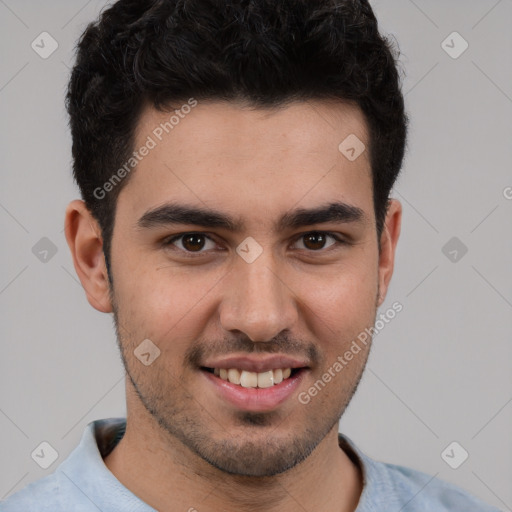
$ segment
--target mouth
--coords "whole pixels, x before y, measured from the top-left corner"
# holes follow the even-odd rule
[[[210,373],[223,380],[245,388],[269,388],[280,384],[298,373],[303,368],[283,368],[271,369],[261,372],[256,372],[244,370],[236,368],[214,368],[202,367],[201,369]]]
[[[309,367],[285,368],[275,368],[256,372],[238,368],[201,367],[201,373],[206,379],[214,394],[225,403],[239,411],[258,412],[270,412],[277,409],[294,394],[301,382],[309,371]]]

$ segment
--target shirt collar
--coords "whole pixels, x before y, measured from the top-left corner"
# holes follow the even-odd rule
[[[126,418],[119,417],[96,420],[87,425],[84,432],[79,446],[61,466],[64,473],[86,494],[96,495],[98,491],[94,484],[101,480],[106,491],[99,497],[100,503],[95,503],[98,507],[107,509],[114,504],[129,503],[130,508],[123,508],[134,512],[149,512],[154,510],[142,501],[119,482],[106,466],[103,459],[111,452],[123,436],[126,428]],[[340,447],[361,471],[363,482],[363,488],[356,512],[378,512],[373,499],[376,483],[383,486],[389,485],[387,472],[383,471],[379,464],[364,454],[347,435],[339,433],[338,438]],[[87,486],[93,486],[88,491]]]

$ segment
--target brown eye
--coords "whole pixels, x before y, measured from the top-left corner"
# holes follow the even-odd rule
[[[310,231],[309,233],[305,233],[299,237],[295,243],[301,241],[303,247],[299,247],[299,249],[303,249],[308,252],[317,251],[322,253],[326,253],[332,249],[338,249],[345,245],[350,245],[350,244],[335,234],[325,231]],[[333,242],[326,245],[326,243],[329,238],[333,240]]]
[[[204,246],[204,236],[196,234],[190,234],[183,237],[183,241],[182,242],[184,248],[191,251],[196,251],[202,249]]]
[[[304,243],[307,248],[314,250],[322,249],[325,244],[325,235],[322,233],[311,233],[304,236]]]
[[[184,233],[172,237],[164,242],[164,246],[173,248],[171,249],[191,254],[196,253],[200,255],[206,252],[202,250],[208,241],[211,243],[210,248],[215,248],[215,243],[211,238],[202,233]],[[181,247],[178,246],[178,241],[181,241]]]
[[[305,248],[311,251],[317,251],[331,247],[335,245],[341,245],[345,242],[339,238],[335,235],[331,233],[321,232],[311,232],[301,236],[298,240],[303,240],[303,244]],[[331,238],[335,240],[334,242],[327,246],[326,245],[327,238]]]

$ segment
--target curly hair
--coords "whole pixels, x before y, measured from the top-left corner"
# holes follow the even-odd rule
[[[405,150],[408,120],[400,87],[398,53],[390,40],[379,33],[377,20],[367,0],[119,0],[102,12],[98,20],[88,25],[77,43],[76,61],[71,74],[66,99],[72,137],[73,173],[83,199],[102,229],[103,247],[108,270],[117,196],[128,178],[101,199],[94,192],[132,155],[137,124],[144,106],[150,105],[162,112],[190,97],[200,100],[242,100],[257,108],[269,108],[282,106],[292,101],[331,99],[355,102],[363,112],[369,128],[368,147],[372,172],[373,196],[377,234],[380,239],[392,187],[400,171]]]

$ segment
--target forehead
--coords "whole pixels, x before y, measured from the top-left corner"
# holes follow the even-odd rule
[[[250,216],[266,222],[266,215],[282,211],[300,203],[303,208],[340,200],[370,212],[372,203],[372,183],[368,149],[368,132],[365,117],[358,107],[347,103],[328,101],[308,101],[292,103],[280,108],[266,109],[251,107],[246,104],[226,102],[197,102],[174,103],[172,109],[164,112],[148,107],[143,111],[136,129],[135,152],[145,147],[150,147],[140,159],[118,199],[128,197],[134,209],[138,211],[177,200],[191,204],[201,204],[234,213],[239,217]],[[346,147],[355,145],[359,144],[355,150],[363,152],[355,160],[347,158]]]
[[[356,104],[331,100],[317,100],[299,101],[272,108],[258,108],[241,101],[232,102],[222,101],[199,101],[190,100],[176,101],[168,111],[162,112],[148,105],[143,111],[136,128],[136,145],[143,144],[147,136],[151,136],[159,146],[173,145],[175,158],[180,158],[193,143],[200,152],[212,151],[217,154],[221,150],[232,156],[243,157],[262,149],[261,145],[283,149],[293,149],[296,154],[320,152],[330,147],[330,153],[338,149],[338,144],[347,136],[353,134],[367,142],[367,129],[365,116]]]

